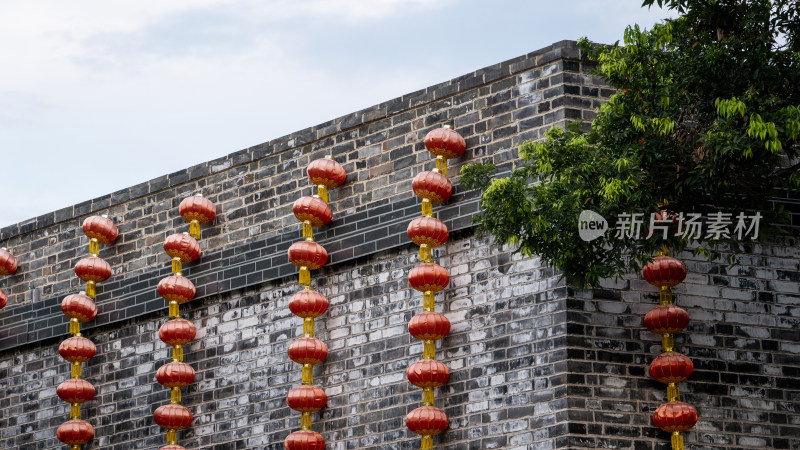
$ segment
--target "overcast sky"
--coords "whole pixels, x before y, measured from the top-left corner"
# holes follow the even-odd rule
[[[511,0],[174,0],[164,1],[52,0],[30,1],[0,0],[0,162],[4,184],[0,201],[0,227],[19,222],[264,142],[538,49],[557,41],[585,36],[594,41],[611,43],[621,38],[625,25],[635,23],[648,27],[672,13],[640,8],[641,0],[573,0],[567,1]]]

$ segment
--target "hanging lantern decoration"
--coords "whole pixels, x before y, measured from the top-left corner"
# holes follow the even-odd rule
[[[196,239],[201,239],[200,229],[200,225],[204,225],[213,221],[216,216],[216,206],[209,200],[204,197],[200,194],[196,194],[185,199],[179,204],[179,213],[183,219],[190,223],[190,230],[189,234]]]
[[[436,218],[423,216],[411,221],[407,229],[407,234],[412,241],[420,247],[420,259],[426,261],[431,259],[431,249],[443,245],[449,237],[449,231],[444,223]]]
[[[94,429],[90,423],[80,419],[72,419],[61,424],[57,430],[57,436],[58,440],[67,445],[71,445],[71,450],[79,450],[81,445],[86,444],[94,438]]]
[[[422,216],[411,221],[406,231],[412,242],[419,246],[419,258],[422,263],[411,270],[408,277],[409,283],[412,288],[423,293],[423,312],[416,314],[409,323],[409,333],[414,337],[423,341],[423,359],[410,365],[405,373],[410,383],[423,389],[423,406],[415,409],[406,416],[406,425],[409,430],[422,436],[420,449],[433,449],[433,436],[442,432],[448,427],[449,419],[444,411],[434,406],[434,389],[446,383],[451,373],[445,364],[435,360],[435,341],[442,339],[449,333],[451,325],[448,319],[442,314],[435,312],[435,293],[446,288],[451,278],[447,269],[433,262],[432,249],[443,245],[449,237],[449,231],[443,222],[433,217],[432,205],[446,203],[453,193],[452,183],[447,176],[447,160],[461,156],[467,147],[464,138],[447,126],[430,131],[426,136],[424,142],[428,151],[436,157],[435,170],[421,172],[412,180],[412,188],[415,194],[422,199]]]
[[[0,275],[6,276],[11,275],[17,270],[17,263],[16,259],[7,248],[0,248]],[[8,297],[6,293],[0,288],[0,310],[6,306]]]
[[[17,263],[16,259],[7,248],[0,248],[0,275],[6,276],[11,275],[17,270]],[[0,289],[0,309],[4,308],[7,304],[8,296],[4,290]]]
[[[69,320],[68,331],[71,336],[60,344],[59,353],[65,360],[71,363],[71,378],[61,383],[57,389],[57,395],[64,401],[70,404],[70,420],[60,425],[57,431],[57,438],[63,443],[71,446],[71,450],[80,450],[80,446],[92,440],[94,436],[94,429],[90,423],[81,419],[81,405],[94,398],[96,391],[94,387],[89,381],[82,379],[82,365],[96,355],[96,346],[92,341],[82,336],[80,325],[95,319],[98,311],[94,300],[96,296],[96,284],[107,280],[112,274],[110,263],[99,257],[99,244],[108,245],[114,243],[119,233],[116,224],[105,216],[91,216],[83,221],[82,230],[89,239],[89,256],[79,260],[74,269],[76,275],[86,283],[85,290],[79,293],[67,295],[62,301],[61,310]],[[3,255],[0,251],[0,265],[3,265]]]
[[[682,433],[692,428],[698,420],[697,410],[690,405],[680,401],[679,383],[688,379],[694,369],[691,359],[674,351],[674,334],[684,329],[689,321],[689,314],[683,309],[673,305],[672,288],[684,280],[687,273],[685,265],[677,259],[667,255],[664,250],[642,269],[643,278],[649,283],[660,288],[660,305],[650,310],[644,318],[645,325],[651,332],[662,335],[663,353],[654,359],[649,370],[651,377],[667,385],[667,402],[658,407],[653,415],[654,425],[671,434],[672,450],[684,450],[684,439]]]
[[[164,251],[171,259],[171,275],[164,278],[158,283],[157,292],[167,302],[169,320],[159,328],[159,339],[172,349],[172,361],[160,367],[156,374],[156,379],[159,384],[170,389],[170,403],[157,408],[153,415],[155,423],[167,430],[167,445],[161,447],[161,450],[185,450],[178,443],[177,431],[191,426],[193,419],[191,411],[181,405],[181,388],[189,385],[195,381],[195,370],[188,364],[183,362],[184,356],[184,346],[196,337],[196,328],[193,323],[180,317],[179,306],[195,298],[196,289],[193,283],[183,275],[183,264],[191,263],[201,257],[201,249],[197,240],[201,237],[200,226],[212,222],[216,216],[216,206],[200,194],[185,198],[179,205],[179,215],[190,224],[190,233],[176,233],[167,237],[163,245]]]
[[[322,435],[311,430],[312,424],[312,414],[324,408],[327,403],[327,396],[322,388],[313,385],[313,366],[322,362],[327,357],[328,349],[324,342],[314,337],[315,333],[314,319],[327,311],[330,302],[325,296],[311,288],[310,270],[319,269],[327,263],[328,256],[325,248],[314,241],[312,229],[328,225],[332,219],[332,210],[328,203],[328,189],[339,186],[345,181],[347,174],[341,165],[330,156],[310,162],[307,171],[308,178],[317,188],[317,194],[313,196],[304,196],[294,202],[293,213],[302,224],[302,236],[304,240],[293,243],[288,250],[288,257],[291,263],[299,268],[299,284],[304,288],[293,295],[289,303],[290,311],[303,319],[303,336],[293,341],[288,348],[288,354],[291,360],[302,366],[302,385],[292,388],[287,395],[287,403],[290,408],[301,413],[301,430],[292,432],[285,440],[284,445],[286,450],[323,450],[326,444]]]

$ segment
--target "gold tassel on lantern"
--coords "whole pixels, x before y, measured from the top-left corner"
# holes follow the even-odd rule
[[[684,441],[683,437],[681,433],[676,431],[677,432],[673,432],[671,438],[672,450],[684,450]]]
[[[679,387],[674,383],[670,383],[668,384],[667,393],[668,401],[671,402],[675,401],[679,401],[680,397],[679,392]]]
[[[167,443],[173,445],[177,444],[177,430],[173,429],[169,429],[167,432]]]
[[[435,294],[431,291],[426,291],[423,295],[423,310],[430,312],[434,311],[435,303]]]
[[[79,403],[72,403],[70,409],[70,419],[80,419],[81,417],[81,408]]]
[[[328,203],[328,190],[326,186],[322,185],[318,185],[318,197],[324,201],[326,203]]]
[[[313,318],[308,317],[304,319],[303,326],[303,333],[305,337],[313,337],[315,332],[315,324]]]
[[[446,176],[448,175],[447,162],[447,160],[442,156],[437,156],[436,161],[436,169],[433,171],[436,171]]]
[[[422,202],[422,215],[424,216],[431,217],[433,213],[431,200],[427,199],[423,199]]]
[[[303,222],[302,229],[302,235],[305,240],[313,242],[314,241],[313,234],[313,228],[310,221],[307,220]]]
[[[310,272],[308,268],[306,267],[301,267],[299,273],[299,284],[306,286],[310,286]]]
[[[171,403],[180,403],[181,401],[181,391],[179,387],[172,387],[170,393],[170,399]]]
[[[305,412],[301,414],[301,429],[304,430],[310,430],[312,425],[312,418],[311,413],[307,412]]]
[[[183,347],[180,345],[175,345],[173,348],[173,359],[174,361],[179,362],[183,361],[184,355]]]
[[[80,323],[77,318],[71,318],[69,324],[69,333],[74,336],[80,336]]]
[[[673,335],[669,334],[664,334],[662,337],[662,343],[663,351],[666,352],[670,352],[674,350],[674,340]]]
[[[171,269],[173,274],[177,275],[181,275],[182,273],[182,262],[180,258],[176,257],[175,257],[173,258],[172,259],[172,264]]]
[[[434,391],[432,387],[425,387],[427,388],[423,388],[423,405],[426,406],[433,406],[434,404]]]
[[[80,378],[82,375],[82,367],[81,363],[77,362],[73,362],[75,363],[72,363],[71,373],[71,377],[74,378]]]
[[[430,246],[426,244],[421,244],[419,249],[420,259],[423,262],[432,262],[432,250]]]
[[[194,238],[199,240],[201,238],[200,225],[197,219],[190,221],[190,229],[189,234]]]
[[[424,435],[426,436],[422,436],[421,443],[421,450],[429,450],[433,449],[433,445],[432,436],[428,435]]]
[[[93,281],[87,281],[86,284],[86,290],[85,288],[86,295],[93,299],[97,298],[96,297],[96,283]]]
[[[660,302],[659,300],[660,305],[672,305],[673,303],[672,292],[670,286],[662,286],[660,289]]]
[[[424,343],[423,354],[423,358],[426,359],[435,359],[435,341],[431,340],[425,340]]]
[[[99,243],[97,239],[92,237],[89,241],[89,253],[94,256],[97,257],[99,256]]]
[[[302,368],[302,384],[309,385],[313,383],[313,366],[310,364],[304,364]]]
[[[178,317],[179,315],[179,305],[177,301],[173,300],[169,302],[168,313],[170,318],[173,319]]]

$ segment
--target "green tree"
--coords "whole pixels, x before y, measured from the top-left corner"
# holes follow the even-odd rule
[[[612,220],[622,213],[642,213],[647,223],[651,213],[666,209],[683,213],[720,211],[734,214],[743,211],[762,213],[761,236],[782,231],[772,224],[785,223],[787,215],[769,202],[780,190],[796,189],[800,181],[798,155],[800,124],[800,8],[795,0],[645,0],[643,6],[660,5],[678,11],[679,17],[653,26],[650,30],[628,27],[624,34],[624,45],[604,46],[580,39],[582,50],[598,64],[594,71],[618,89],[585,132],[579,125],[549,129],[543,142],[525,142],[520,149],[521,163],[508,177],[494,178],[492,164],[473,164],[462,169],[461,185],[482,190],[479,232],[493,235],[497,241],[515,244],[522,254],[536,254],[561,269],[570,282],[580,286],[597,285],[598,280],[641,268],[663,244],[678,250],[691,243],[695,251],[715,259],[724,252],[741,250],[739,240],[702,237],[690,243],[671,234],[666,241],[655,239],[616,239],[612,231],[588,243],[578,235],[578,216],[582,210],[592,210]]]

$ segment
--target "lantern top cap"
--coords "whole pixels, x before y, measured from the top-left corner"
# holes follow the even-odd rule
[[[203,197],[203,194],[201,193],[196,193],[192,195],[199,197]]]
[[[334,159],[333,155],[327,155],[325,158],[327,159],[334,160]]]
[[[185,235],[189,235],[189,233],[188,232],[184,232],[181,234]]]
[[[5,247],[0,247],[0,250],[7,251],[9,250]]]
[[[449,124],[446,124],[441,127],[448,129],[453,130],[453,126]]]

